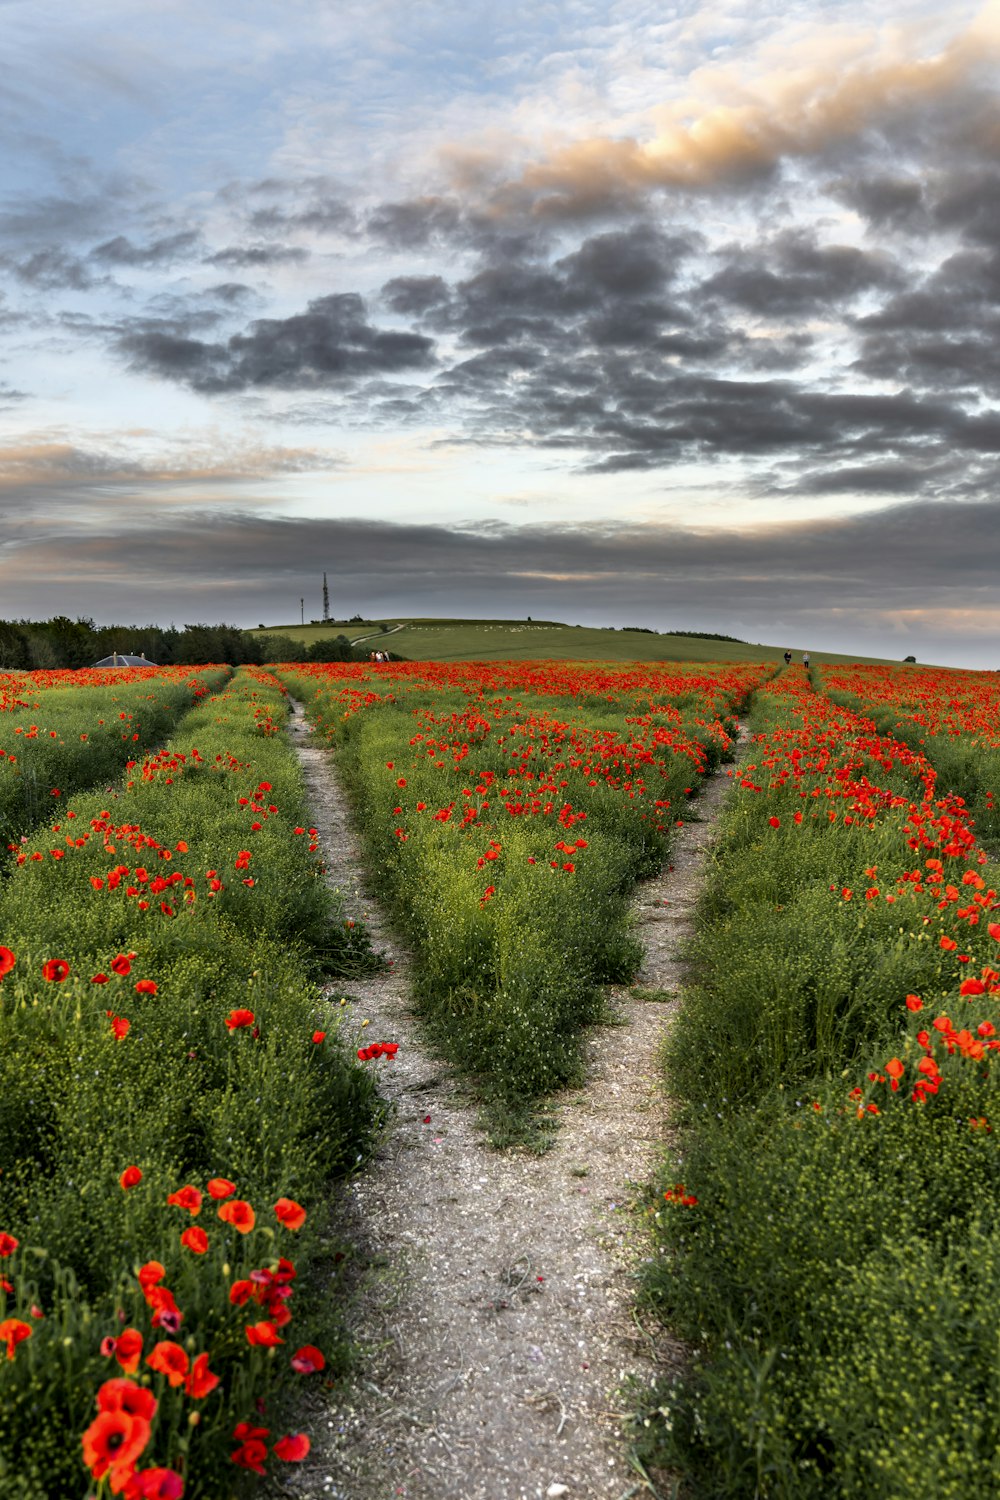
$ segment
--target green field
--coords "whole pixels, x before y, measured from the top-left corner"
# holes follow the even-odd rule
[[[785,649],[792,649],[799,660],[803,649],[810,649],[812,660],[821,664],[860,661],[883,662],[887,658],[849,656],[788,644],[752,644],[694,636],[653,634],[638,631],[568,625],[549,621],[479,620],[389,617],[371,622],[330,622],[323,624],[270,626],[250,634],[282,634],[308,646],[329,636],[344,635],[350,640],[393,651],[408,660],[451,661],[471,660],[552,659],[642,661],[779,661]]]

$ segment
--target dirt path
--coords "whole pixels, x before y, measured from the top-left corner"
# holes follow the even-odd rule
[[[681,1357],[678,1347],[645,1334],[632,1314],[632,1269],[643,1248],[629,1204],[650,1173],[655,1152],[668,1136],[667,1106],[656,1064],[658,1047],[676,1007],[619,989],[611,993],[623,1024],[593,1028],[587,1039],[588,1084],[554,1104],[559,1126],[554,1147],[542,1157],[492,1152],[475,1127],[475,1112],[458,1094],[447,1067],[426,1053],[407,999],[409,960],[365,889],[358,845],[327,751],[309,741],[308,727],[296,708],[293,730],[330,879],[393,963],[389,973],[346,986],[367,1038],[401,1043],[395,1063],[378,1062],[383,1092],[396,1106],[374,1162],[347,1189],[347,1231],[377,1267],[362,1291],[354,1328],[366,1354],[356,1388],[314,1431],[314,1452],[294,1486],[299,1494],[343,1500],[552,1500],[615,1499],[647,1492],[628,1463],[615,1393],[629,1373],[643,1379]],[[711,778],[699,802],[700,819],[679,829],[669,870],[642,886],[636,901],[637,931],[647,954],[637,985],[650,992],[675,991],[682,979],[676,948],[688,932],[718,804],[730,783],[725,770]]]

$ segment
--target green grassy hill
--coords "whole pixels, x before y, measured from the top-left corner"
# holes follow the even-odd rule
[[[478,620],[420,618],[386,619],[369,622],[330,621],[324,624],[270,626],[253,634],[283,634],[308,646],[320,639],[340,635],[372,649],[383,647],[411,660],[451,661],[462,660],[560,659],[626,661],[747,661],[780,660],[786,646],[742,643],[694,636],[649,634],[639,631],[593,628],[546,621]],[[811,650],[812,661],[821,662],[882,661],[887,658],[850,656]],[[802,647],[788,645],[800,661]]]

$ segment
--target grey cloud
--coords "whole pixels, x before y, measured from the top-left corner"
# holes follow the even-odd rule
[[[738,246],[725,253],[729,263],[702,284],[702,292],[763,316],[810,317],[873,290],[883,290],[899,286],[902,279],[899,267],[885,254],[865,251],[849,245],[820,245],[811,234],[789,230],[758,246]]]
[[[369,234],[394,248],[411,250],[423,248],[435,240],[451,240],[456,238],[463,221],[461,212],[456,201],[435,197],[381,204],[369,214],[365,226]]]
[[[23,284],[43,290],[85,290],[95,285],[95,278],[82,259],[64,250],[54,246],[41,248],[20,260],[10,257],[0,258],[0,262]]]
[[[201,237],[199,231],[180,231],[161,237],[144,245],[135,245],[126,235],[118,235],[91,249],[90,257],[101,264],[132,267],[148,267],[172,264],[178,260],[190,257],[197,249]]]
[[[258,268],[274,265],[302,263],[309,258],[308,252],[300,247],[264,244],[227,247],[205,258],[205,264],[236,269]]]
[[[282,319],[260,319],[252,323],[247,332],[235,334],[226,342],[209,343],[161,328],[140,327],[122,332],[117,345],[133,367],[178,380],[204,393],[238,392],[258,387],[289,389],[316,389],[368,376],[430,367],[433,360],[433,342],[421,334],[380,330],[368,321],[363,300],[355,294],[335,294],[310,301],[305,312]]]
[[[857,212],[875,227],[916,232],[929,226],[930,218],[924,184],[919,178],[892,175],[888,173],[873,173],[869,175],[837,180],[828,186],[828,192]]]
[[[381,297],[389,309],[403,316],[418,317],[447,306],[450,301],[450,290],[441,275],[413,275],[393,278],[384,284]]]

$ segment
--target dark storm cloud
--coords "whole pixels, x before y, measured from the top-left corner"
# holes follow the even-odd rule
[[[144,245],[137,245],[124,235],[118,235],[91,250],[90,257],[99,263],[112,266],[143,267],[164,266],[189,257],[195,252],[200,242],[201,237],[199,231],[180,231],[161,237]]]
[[[205,393],[237,392],[259,387],[307,390],[377,375],[429,367],[433,360],[433,341],[421,334],[378,329],[368,321],[363,300],[355,294],[336,294],[312,300],[304,313],[281,319],[256,319],[245,333],[235,334],[225,342],[211,343],[162,328],[135,327],[122,333],[117,345],[133,367],[179,381]]]

